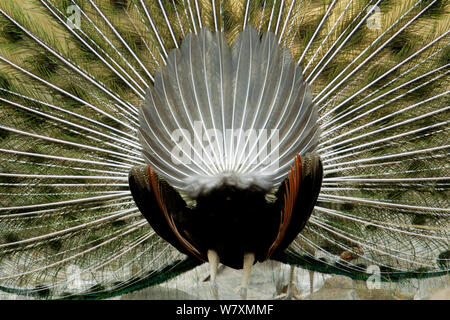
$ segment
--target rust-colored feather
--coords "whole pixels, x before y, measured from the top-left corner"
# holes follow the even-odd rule
[[[291,166],[291,169],[289,173],[289,179],[285,183],[286,188],[284,195],[284,208],[280,214],[280,223],[278,233],[276,238],[273,243],[270,247],[267,253],[266,258],[267,260],[269,258],[282,241],[285,235],[287,229],[291,220],[292,215],[294,206],[296,201],[298,192],[300,187],[302,176],[302,159],[300,154],[297,154],[294,161],[294,166]]]
[[[150,183],[152,187],[153,193],[154,193],[159,206],[165,217],[169,226],[184,248],[186,248],[189,252],[202,261],[206,261],[205,257],[188,241],[183,237],[177,228],[172,216],[169,213],[165,204],[163,196],[161,190],[159,180],[157,176],[155,170],[154,172],[149,165],[147,169],[148,171],[148,175]]]

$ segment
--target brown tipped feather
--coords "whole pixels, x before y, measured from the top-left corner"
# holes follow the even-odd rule
[[[178,239],[181,245],[193,255],[197,258],[203,261],[207,261],[207,259],[188,241],[182,236],[177,227],[173,219],[172,215],[170,215],[167,209],[160,186],[159,180],[157,176],[155,171],[152,170],[150,166],[147,167],[149,180],[152,187],[152,191],[153,191],[156,197],[157,202],[169,226],[175,235]]]
[[[286,190],[284,196],[284,201],[285,205],[284,210],[281,211],[281,215],[279,228],[277,236],[275,240],[269,249],[267,253],[266,259],[268,259],[279,245],[280,245],[286,233],[286,231],[291,221],[293,210],[298,194],[301,182],[302,176],[302,159],[300,154],[297,154],[294,163],[294,167],[291,166],[291,169],[289,173],[289,178],[285,182],[285,186]]]

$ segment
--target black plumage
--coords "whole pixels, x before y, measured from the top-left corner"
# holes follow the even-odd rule
[[[295,176],[286,179],[276,193],[276,201],[266,201],[266,191],[254,186],[244,189],[226,185],[217,187],[205,194],[200,195],[195,199],[196,205],[192,207],[188,207],[177,191],[166,182],[157,177],[159,190],[152,189],[152,171],[149,166],[134,168],[130,171],[129,179],[130,189],[137,206],[155,231],[163,238],[183,253],[207,261],[207,250],[213,250],[218,253],[221,263],[233,268],[239,269],[243,268],[243,258],[245,253],[255,253],[255,262],[263,262],[273,254],[284,250],[302,230],[311,214],[319,193],[322,181],[323,171],[319,156],[314,154],[306,154],[303,158],[298,156],[301,162],[301,169],[299,182],[299,188],[295,190],[294,199],[290,198],[288,186],[295,184]],[[180,241],[164,214],[166,209],[169,217],[173,219],[176,228],[181,236],[198,251],[193,252]],[[286,217],[287,201],[294,203],[287,223],[286,230],[281,230],[281,219]],[[161,208],[158,202],[159,196],[162,200],[165,209]],[[271,248],[276,241],[275,248]]]

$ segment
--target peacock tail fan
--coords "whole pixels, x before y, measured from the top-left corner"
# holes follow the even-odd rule
[[[131,169],[149,164],[192,206],[196,195],[228,178],[224,171],[244,172],[244,184],[249,181],[270,189],[266,197],[273,202],[279,187],[288,176],[297,154],[317,153],[323,166],[323,181],[313,213],[300,233],[284,251],[274,252],[271,259],[310,270],[367,280],[373,265],[379,267],[382,280],[393,281],[448,275],[450,262],[449,141],[450,4],[439,0],[331,0],[327,1],[259,0],[157,0],[40,0],[14,1],[0,0],[0,291],[46,298],[98,299],[114,296],[165,282],[203,263],[179,251],[152,229],[137,207],[127,179]],[[252,161],[237,148],[212,148],[205,158],[192,154],[191,165],[179,163],[175,166],[170,152],[170,131],[194,128],[196,119],[205,128],[279,129],[278,168]],[[262,140],[245,137],[241,143],[255,146]],[[196,150],[205,151],[205,142]]]

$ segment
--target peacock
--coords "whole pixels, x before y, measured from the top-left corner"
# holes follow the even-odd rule
[[[316,272],[345,275],[354,279],[368,280],[375,265],[383,281],[399,281],[448,275],[450,262],[449,141],[450,4],[441,0],[99,0],[0,0],[0,291],[45,299],[104,299],[175,280],[181,275],[207,262],[212,297],[220,298],[219,265],[243,270],[239,295],[245,300],[253,265],[271,260]],[[74,275],[83,277],[82,285],[73,286]]]

